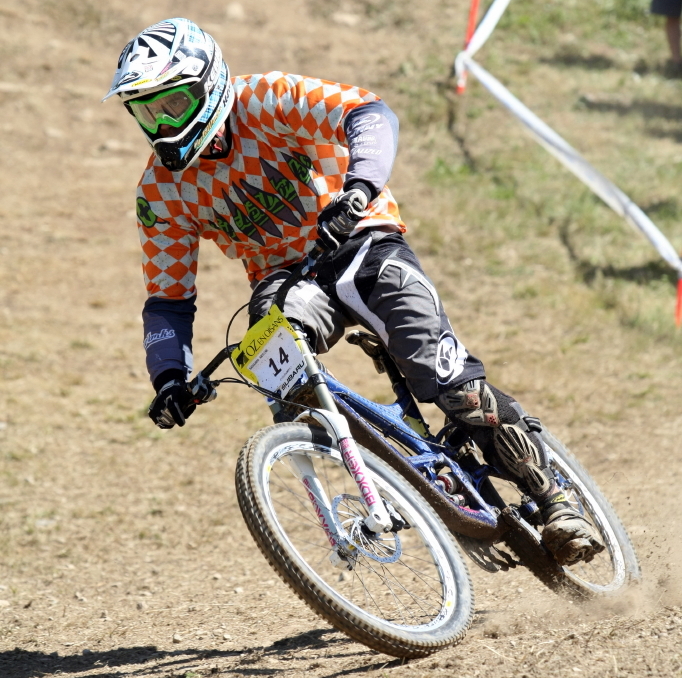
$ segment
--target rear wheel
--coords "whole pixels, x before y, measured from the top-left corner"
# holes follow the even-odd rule
[[[358,529],[367,510],[335,447],[324,429],[297,423],[284,423],[260,430],[244,446],[238,461],[236,483],[240,507],[254,539],[274,569],[314,611],[352,638],[382,652],[399,657],[425,656],[463,639],[473,615],[473,590],[469,575],[455,541],[435,513],[405,480],[368,450],[359,448],[381,496],[393,507],[409,527],[377,537]],[[332,547],[309,498],[309,492],[291,468],[297,457],[300,465],[311,463],[328,499],[337,530],[356,545],[350,571],[336,568],[330,561]]]
[[[564,445],[548,431],[543,429],[542,438],[551,451],[551,466],[571,504],[585,516],[598,531],[605,545],[605,550],[588,563],[581,562],[563,568],[563,585],[580,594],[589,596],[614,594],[620,592],[629,584],[641,578],[640,569],[634,548],[626,531],[615,511],[590,475]]]
[[[505,536],[505,541],[520,559],[541,581],[554,590],[568,593],[580,598],[613,595],[621,592],[631,583],[640,579],[641,575],[635,551],[625,529],[613,508],[590,475],[564,445],[544,428],[540,435],[550,451],[550,464],[561,488],[571,504],[595,527],[605,545],[605,550],[598,554],[589,562],[581,562],[568,566],[559,566],[547,551],[540,543],[541,535],[531,526],[524,522],[524,530],[518,530]],[[505,501],[512,502],[502,493]]]

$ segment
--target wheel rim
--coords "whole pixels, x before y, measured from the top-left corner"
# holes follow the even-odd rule
[[[354,570],[346,571],[332,567],[328,557],[332,549],[307,496],[306,489],[294,474],[288,462],[291,455],[306,455],[311,461],[330,501],[345,494],[346,499],[337,501],[337,506],[348,506],[348,497],[353,497],[356,511],[359,503],[356,486],[346,471],[338,451],[310,443],[297,442],[282,444],[270,450],[262,471],[262,483],[266,502],[282,538],[299,560],[299,564],[318,585],[339,602],[396,630],[415,631],[431,631],[445,624],[458,610],[457,591],[452,567],[433,529],[412,505],[408,497],[388,479],[370,470],[378,491],[410,523],[411,529],[400,531],[398,540],[400,556],[390,562],[380,562],[361,552],[356,553]]]
[[[551,456],[551,465],[554,471],[559,473],[563,479],[562,489],[571,503],[578,508],[582,506],[584,514],[598,531],[605,544],[605,550],[588,563],[580,562],[564,568],[565,575],[576,583],[596,593],[605,594],[618,590],[626,583],[626,574],[625,559],[618,539],[605,514],[588,489],[559,455],[552,451]]]

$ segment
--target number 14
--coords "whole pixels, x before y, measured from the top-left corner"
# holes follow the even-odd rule
[[[281,367],[285,363],[289,363],[289,356],[281,346],[279,349],[279,363]],[[274,376],[278,376],[282,371],[275,362],[274,358],[270,358],[268,365],[273,369]]]

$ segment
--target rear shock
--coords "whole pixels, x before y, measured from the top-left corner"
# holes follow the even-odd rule
[[[454,474],[450,473],[440,473],[436,479],[435,484],[439,486],[453,503],[460,506],[465,504],[466,500],[463,495],[458,493],[461,484]]]

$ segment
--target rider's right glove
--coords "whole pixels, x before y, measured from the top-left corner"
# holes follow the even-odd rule
[[[333,235],[345,238],[351,234],[359,221],[367,215],[368,195],[359,188],[351,188],[341,192],[320,212],[317,223],[329,229]]]
[[[193,413],[196,408],[193,395],[185,379],[175,378],[162,385],[149,407],[148,415],[160,429],[170,429],[176,424],[182,427],[189,416]]]

